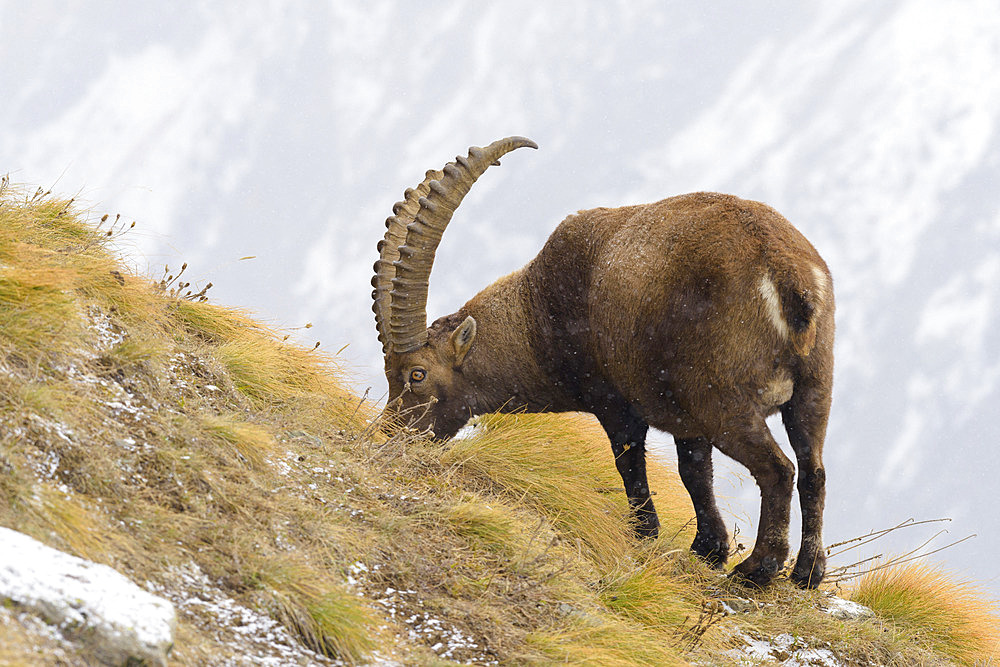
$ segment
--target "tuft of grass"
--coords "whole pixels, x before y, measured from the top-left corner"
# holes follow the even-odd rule
[[[458,535],[481,545],[487,549],[510,557],[518,550],[520,533],[518,524],[512,518],[509,508],[495,508],[484,499],[480,498],[475,501],[463,501],[449,507],[444,512],[444,517]]]
[[[176,321],[209,342],[216,344],[239,338],[242,332],[260,329],[259,324],[245,311],[209,303],[179,300],[174,303],[173,312]]]
[[[107,366],[111,368],[127,368],[149,363],[159,362],[169,353],[169,348],[163,339],[153,338],[128,338],[116,344],[102,355]]]
[[[575,415],[526,414],[522,415],[491,415],[479,422],[481,432],[476,436],[455,442],[443,455],[442,460],[478,476],[487,488],[500,487],[511,500],[529,502],[546,515],[561,532],[578,537],[601,566],[613,566],[622,556],[622,546],[630,540],[627,505],[622,494],[611,490],[620,486],[620,479],[607,452],[600,436],[585,417]]]
[[[99,560],[105,558],[112,549],[122,547],[108,529],[104,519],[63,489],[56,488],[49,484],[39,483],[34,488],[29,504],[36,523],[58,536],[68,550],[85,558]]]
[[[356,595],[332,583],[329,578],[294,555],[281,555],[267,560],[260,565],[255,577],[263,587],[261,594],[265,600],[265,606],[271,607],[283,624],[292,629],[313,649],[323,654],[338,656],[353,663],[362,659],[374,646],[374,639],[371,634],[372,616]]]
[[[267,429],[262,426],[242,421],[226,416],[207,415],[202,418],[203,428],[215,441],[230,449],[252,468],[259,470],[265,466],[265,457],[277,451],[277,444]]]
[[[34,199],[23,202],[0,201],[0,360],[31,369],[52,364],[90,346],[95,336],[85,315],[95,306],[106,312],[112,312],[141,339],[163,330],[169,305],[150,288],[149,282],[131,275],[109,248],[110,238],[72,213],[67,202]]]
[[[490,415],[478,419],[479,432],[472,437],[454,442],[442,456],[442,463],[458,467],[478,477],[487,488],[499,488],[510,498],[531,503],[564,532],[580,540],[589,550],[599,567],[613,569],[624,553],[623,546],[632,542],[629,511],[619,475],[615,467],[606,435],[594,418],[587,414],[542,414]],[[657,490],[656,504],[663,525],[662,533],[667,539],[679,537],[691,511],[680,510],[686,497],[677,478],[670,476],[652,459],[648,464],[651,485]]]
[[[629,624],[586,612],[571,612],[569,621],[557,628],[529,634],[526,641],[547,656],[541,663],[546,664],[560,663],[598,667],[672,666],[689,664],[675,644],[658,633],[645,631],[641,626]]]
[[[676,570],[668,560],[661,555],[653,554],[638,566],[604,577],[605,584],[600,593],[600,599],[604,606],[620,617],[640,624],[648,628],[669,632],[675,631],[684,625],[691,615],[691,605],[683,603],[691,591],[682,578],[678,578]]]
[[[83,328],[77,313],[77,305],[71,294],[66,292],[66,271],[45,271],[38,269],[15,270],[8,268],[0,272],[0,353],[5,358],[15,355],[19,363],[31,367],[36,366],[43,361],[61,353],[69,352],[82,334]]]
[[[19,384],[9,396],[12,401],[16,401],[19,407],[27,413],[58,420],[79,410],[87,410],[87,406],[78,405],[77,395],[64,382],[49,382],[47,383],[27,383]]]
[[[956,580],[954,576],[939,567],[919,562],[914,562],[877,569],[864,575],[851,595],[851,599],[869,607],[879,616],[912,631],[919,641],[963,664],[986,664],[1000,656],[1000,612],[996,603],[987,601],[973,584]]]
[[[256,321],[245,311],[221,307],[207,302],[178,300],[171,313],[178,323],[210,344],[213,356],[221,363],[238,391],[258,410],[295,408],[301,416],[318,417],[321,413],[330,421],[361,432],[377,414],[373,405],[356,397],[344,388],[345,371],[332,356],[320,350],[303,348]]]

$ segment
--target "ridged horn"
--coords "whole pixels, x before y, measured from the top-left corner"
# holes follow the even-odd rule
[[[430,182],[443,178],[443,170],[428,170],[423,181],[415,188],[408,188],[404,193],[404,199],[393,204],[393,215],[385,220],[386,232],[384,238],[378,245],[380,256],[374,265],[374,275],[371,282],[374,289],[372,295],[374,303],[372,307],[375,317],[379,340],[382,345],[383,354],[387,355],[392,347],[392,339],[389,329],[391,302],[392,279],[396,276],[393,263],[399,259],[399,248],[405,241],[407,225],[412,222],[420,206],[419,199],[430,193]]]
[[[460,157],[443,167],[443,177],[429,181],[429,193],[418,198],[419,206],[413,220],[406,226],[404,243],[398,247],[398,257],[393,263],[395,271],[391,281],[393,288],[391,292],[389,336],[392,350],[398,353],[405,353],[419,348],[427,341],[426,306],[430,273],[438,244],[452,216],[477,179],[492,165],[507,153],[521,147],[538,148],[532,140],[516,136],[498,140],[485,148],[471,147],[467,157]]]

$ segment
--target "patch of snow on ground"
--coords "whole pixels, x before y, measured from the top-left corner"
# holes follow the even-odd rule
[[[438,656],[458,664],[495,665],[500,664],[486,647],[479,645],[474,639],[455,626],[439,618],[424,608],[424,604],[416,590],[402,590],[389,587],[382,590],[375,590],[367,595],[379,606],[390,622],[405,628],[405,632],[398,634],[399,638],[409,644],[428,646]],[[373,588],[367,577],[372,570],[378,570],[379,566],[375,565],[370,568],[359,560],[348,567],[347,584],[360,595],[364,595],[363,588]],[[390,630],[387,624],[382,630]]]
[[[125,340],[125,335],[119,328],[112,323],[110,315],[106,314],[98,306],[90,306],[87,313],[89,322],[88,328],[97,335],[96,347],[98,351],[103,352],[116,346]]]
[[[221,666],[251,664],[277,667],[290,664],[308,664],[341,665],[345,663],[324,656],[303,645],[287,628],[263,612],[241,605],[223,592],[192,562],[184,566],[171,568],[169,572],[172,584],[170,588],[147,582],[148,588],[172,600],[182,615],[207,618],[213,634],[218,641],[228,647],[237,657],[215,663]]]
[[[174,609],[170,603],[143,590],[112,568],[80,559],[48,547],[21,533],[0,527],[0,596],[38,613],[64,631],[94,633],[99,639],[98,650],[112,662],[122,663],[133,657],[155,664],[164,664],[167,652],[172,645],[176,621]]]
[[[478,436],[482,430],[481,426],[476,422],[472,422],[462,427],[453,437],[452,440],[469,439]]]
[[[743,642],[743,646],[726,652],[726,656],[743,665],[756,665],[764,663],[775,663],[789,667],[844,667],[845,663],[841,662],[830,649],[806,647],[802,639],[788,634],[783,634],[767,639],[740,632],[737,637]]]
[[[146,420],[149,412],[155,412],[159,409],[159,405],[146,405],[146,399],[138,392],[115,381],[97,375],[89,371],[82,370],[73,362],[64,367],[55,367],[60,371],[71,381],[82,386],[99,387],[108,394],[107,400],[98,400],[102,404],[111,409],[112,414],[116,419],[126,416],[137,422],[142,422]]]
[[[478,664],[495,665],[499,663],[490,656],[484,654],[483,648],[476,643],[473,637],[467,635],[457,628],[444,622],[425,610],[413,611],[414,607],[422,607],[423,603],[416,599],[417,591],[386,588],[382,594],[375,596],[375,601],[382,607],[392,620],[404,624],[407,628],[406,638],[411,642],[417,644],[427,644],[439,657],[463,664]]]

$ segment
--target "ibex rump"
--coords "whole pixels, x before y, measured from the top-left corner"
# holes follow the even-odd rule
[[[762,587],[774,578],[788,554],[788,524],[795,468],[773,439],[764,419],[779,410],[798,461],[803,540],[791,577],[800,586],[817,587],[826,568],[821,533],[825,486],[821,455],[832,391],[834,303],[830,273],[816,250],[787,220],[766,205],[716,193],[694,193],[645,205],[581,211],[560,223],[536,258],[521,269],[490,284],[455,313],[427,325],[425,312],[429,273],[442,232],[476,178],[508,151],[535,143],[516,136],[470,152],[439,171],[432,171],[394,207],[375,267],[374,306],[390,392],[389,412],[421,406],[415,426],[432,429],[438,438],[451,438],[471,416],[493,411],[583,411],[593,413],[606,430],[641,536],[657,536],[658,523],[645,472],[645,437],[650,425],[674,436],[680,475],[696,511],[697,533],[691,549],[720,568],[728,556],[728,534],[712,493],[712,447],[748,467],[762,493],[761,512],[755,548],[733,571],[742,579]]]

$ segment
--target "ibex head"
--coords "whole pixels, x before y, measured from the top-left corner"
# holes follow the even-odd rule
[[[427,328],[426,307],[429,278],[436,250],[446,227],[455,211],[476,180],[505,154],[519,147],[538,147],[532,140],[521,137],[510,137],[495,142],[484,148],[472,147],[467,157],[459,157],[439,171],[427,171],[424,181],[415,188],[406,190],[404,200],[393,205],[393,215],[386,220],[387,233],[378,246],[380,257],[374,266],[373,290],[373,309],[385,360],[385,370],[389,388],[388,414],[396,414],[416,428],[430,428],[439,437],[450,437],[468,420],[472,409],[469,402],[476,392],[462,372],[462,366],[475,341],[477,324],[472,317],[446,316]]]

